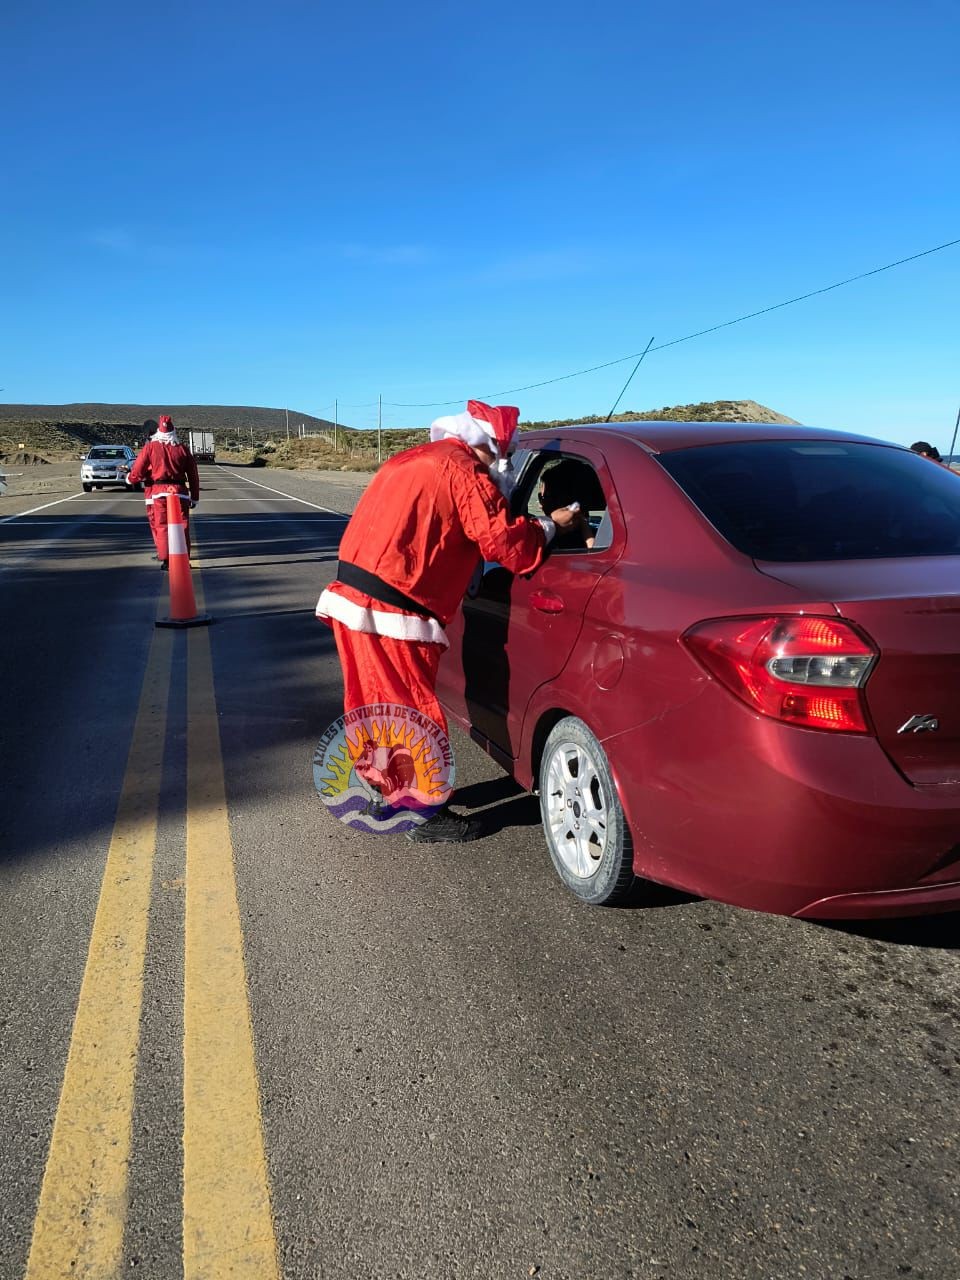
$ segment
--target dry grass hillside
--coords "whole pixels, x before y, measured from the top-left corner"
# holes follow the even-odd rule
[[[361,431],[293,411],[250,407],[210,406],[73,404],[60,406],[0,405],[0,464],[27,463],[30,455],[39,462],[78,458],[94,443],[141,444],[147,433],[147,424],[163,412],[170,413],[181,435],[191,429],[213,430],[218,455],[258,465],[302,469],[374,470],[378,463],[377,431]],[[705,421],[733,421],[791,424],[793,420],[752,401],[718,401],[639,412],[630,410],[614,416],[613,421],[668,420]],[[427,428],[384,429],[381,441],[383,458],[427,439]],[[603,422],[601,415],[543,422],[521,422],[521,431],[576,422]],[[299,436],[300,427],[312,434]]]
[[[332,429],[333,423],[298,411],[244,406],[214,406],[75,403],[62,405],[0,404],[0,462],[24,457],[20,447],[50,460],[76,458],[95,443],[123,443],[136,447],[148,433],[147,423],[155,422],[160,413],[169,413],[182,433],[191,429],[213,430],[219,447],[225,447],[227,440],[250,449],[272,438],[286,438],[288,424],[293,435],[302,427],[310,431]]]
[[[611,421],[619,422],[644,421],[748,422],[763,424],[776,424],[797,425],[796,420],[789,418],[751,400],[720,401],[671,406],[649,411],[627,411],[613,415]],[[553,427],[583,422],[596,423],[606,421],[606,416],[588,416],[571,419],[524,423],[520,429],[528,430]]]

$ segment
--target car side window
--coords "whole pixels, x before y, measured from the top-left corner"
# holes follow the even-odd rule
[[[613,527],[609,517],[607,498],[600,480],[594,468],[582,458],[550,450],[536,456],[523,474],[518,508],[528,515],[538,517],[577,501],[587,524],[569,532],[559,531],[551,546],[551,554],[590,553],[608,548],[612,544]]]

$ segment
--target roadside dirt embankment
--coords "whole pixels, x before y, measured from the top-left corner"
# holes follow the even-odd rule
[[[372,477],[372,473],[329,471],[304,469],[294,471],[267,469],[246,465],[228,464],[228,469],[266,486],[345,513],[352,511],[359,497]],[[0,496],[0,519],[81,492],[79,460],[51,462],[35,466],[0,467],[0,473],[6,476],[7,488]],[[212,497],[217,485],[218,467],[201,465],[201,491]],[[108,497],[123,491],[111,488],[93,496]],[[78,500],[77,509],[82,511],[82,500]],[[331,489],[335,495],[331,500]]]
[[[55,501],[81,491],[79,477],[79,461],[71,461],[32,466],[28,465],[0,466],[0,473],[5,478],[6,488],[0,495],[0,519],[6,516],[17,514],[45,503]]]

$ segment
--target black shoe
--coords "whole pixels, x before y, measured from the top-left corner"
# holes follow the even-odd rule
[[[483,824],[478,818],[459,815],[447,808],[442,808],[429,819],[405,833],[408,840],[415,843],[464,843],[473,841],[483,836]]]
[[[160,561],[160,566],[162,571],[168,571],[168,561],[164,559]]]

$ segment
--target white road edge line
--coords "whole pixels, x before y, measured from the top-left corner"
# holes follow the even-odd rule
[[[259,482],[252,480],[245,476],[239,476],[240,479],[271,492],[311,507],[345,519],[348,518],[345,514],[309,501],[283,492]],[[214,464],[219,468],[231,475],[235,474],[233,469],[224,467],[220,464]]]
[[[194,511],[191,516],[191,520],[208,520],[219,525],[227,523],[237,523],[244,524],[264,522],[290,523],[290,516],[259,516],[239,517],[221,516],[204,512]],[[90,525],[104,524],[115,527],[116,519],[102,519],[95,517],[83,517],[79,526],[81,530]],[[32,519],[28,528],[47,527],[57,527],[65,522],[61,519]],[[313,523],[331,523],[335,520],[343,520],[348,517],[331,515],[316,517]],[[128,524],[131,532],[140,532],[140,521],[129,520]],[[308,536],[307,532],[303,534],[294,536]]]
[[[0,526],[17,519],[27,516],[85,495],[78,492],[63,498],[26,511],[17,513],[0,519]]]
[[[80,516],[77,526],[82,529],[89,525],[98,524],[107,524],[115,527],[118,519],[127,519],[123,517],[115,517],[110,519],[93,516]],[[62,518],[41,519],[33,518],[30,522],[29,528],[50,526],[55,527],[66,523]],[[139,526],[139,520],[128,519],[126,522],[129,529],[133,530],[135,524]]]
[[[203,489],[203,502],[210,502],[220,501],[225,502],[248,503],[263,501],[254,495],[247,497],[219,497],[209,496],[213,493],[218,493],[223,491],[218,489]],[[298,501],[299,499],[293,498],[289,499],[293,501]],[[280,495],[278,491],[277,496],[289,496],[287,495]]]

